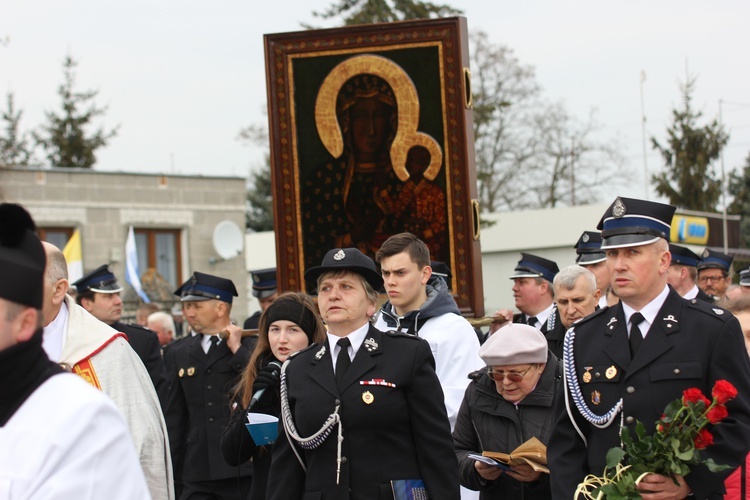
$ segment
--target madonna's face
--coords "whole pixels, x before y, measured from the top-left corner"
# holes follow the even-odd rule
[[[380,152],[390,131],[390,122],[392,110],[389,106],[374,98],[365,98],[357,101],[350,109],[350,124],[356,162],[375,162],[380,156]]]

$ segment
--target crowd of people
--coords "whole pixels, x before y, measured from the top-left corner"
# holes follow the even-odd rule
[[[646,474],[636,488],[645,500],[742,498],[747,484],[745,465],[750,447],[750,268],[740,271],[736,289],[731,284],[732,257],[709,249],[700,256],[668,241],[674,206],[618,197],[598,222],[598,231],[584,231],[575,245],[577,261],[568,266],[525,252],[511,274],[515,307],[496,310],[488,333],[477,332],[461,314],[450,292],[450,272],[434,273],[428,245],[410,232],[385,238],[372,259],[357,248],[332,248],[304,274],[308,289],[316,291],[317,301],[302,291],[279,293],[272,268],[254,273],[253,293],[263,306],[242,328],[232,322],[232,302],[237,293],[233,280],[196,271],[176,290],[190,334],[177,339],[171,314],[143,307],[137,326],[122,324],[121,285],[106,264],[75,281],[76,299],[70,297],[66,261],[59,249],[37,238],[32,218],[20,205],[0,204],[0,375],[0,498],[306,499],[571,499],[586,474],[602,475],[608,449],[621,445],[621,429],[642,422],[650,434],[666,405],[691,387],[709,394],[716,380],[730,381],[739,396],[726,404],[729,416],[711,430],[714,440],[704,454],[731,469],[718,473],[696,465],[685,475]],[[530,443],[546,451],[541,462],[504,465],[485,460],[482,453],[508,453]],[[247,432],[260,414],[272,420],[270,436]]]

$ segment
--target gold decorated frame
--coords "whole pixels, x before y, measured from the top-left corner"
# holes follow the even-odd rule
[[[405,166],[408,151],[404,144],[424,146],[430,153],[431,162],[424,174],[424,178],[439,180],[445,197],[448,227],[447,263],[453,275],[451,290],[463,315],[484,316],[476,177],[474,160],[470,81],[466,19],[458,17],[264,35],[265,46],[278,281],[280,290],[305,290],[305,228],[302,223],[301,178],[325,157],[335,158],[342,152],[343,144],[335,112],[336,95],[342,83],[355,74],[366,73],[381,76],[392,84],[395,94],[414,92],[419,95],[419,106],[411,106],[413,99],[398,97],[398,125],[390,156],[394,172],[402,182],[409,176]],[[424,53],[436,58],[436,63],[425,69],[421,65]],[[334,247],[334,241],[326,249],[316,248],[317,253]],[[440,131],[429,134],[424,128]]]

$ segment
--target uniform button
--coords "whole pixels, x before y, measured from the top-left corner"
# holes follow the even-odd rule
[[[634,417],[630,416],[628,416],[625,420],[627,424],[631,424],[634,423],[635,420]]]
[[[211,373],[211,369],[207,369],[206,372],[208,374],[210,374]]]
[[[595,375],[596,378],[599,378],[601,376],[600,372],[596,372]]]
[[[347,462],[347,458],[344,456],[342,456],[341,461],[342,463],[346,463]]]
[[[632,394],[637,390],[632,386],[628,386],[626,389],[627,393]]]
[[[212,402],[208,402],[207,405],[207,406],[211,407],[209,406],[212,406],[213,403]]]
[[[212,388],[211,384],[210,386],[209,384],[207,387],[207,390],[211,390]]]
[[[679,368],[675,368],[674,370],[674,374],[679,375],[681,372]]]
[[[213,419],[215,418],[211,417],[208,419],[209,423],[211,423],[215,420]]]

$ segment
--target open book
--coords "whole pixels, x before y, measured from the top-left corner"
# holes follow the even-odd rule
[[[546,467],[547,463],[546,446],[535,437],[533,437],[508,454],[497,452],[483,451],[482,456],[490,458],[503,465],[512,466],[527,464],[532,467],[534,471],[540,471],[548,474],[550,470]]]

